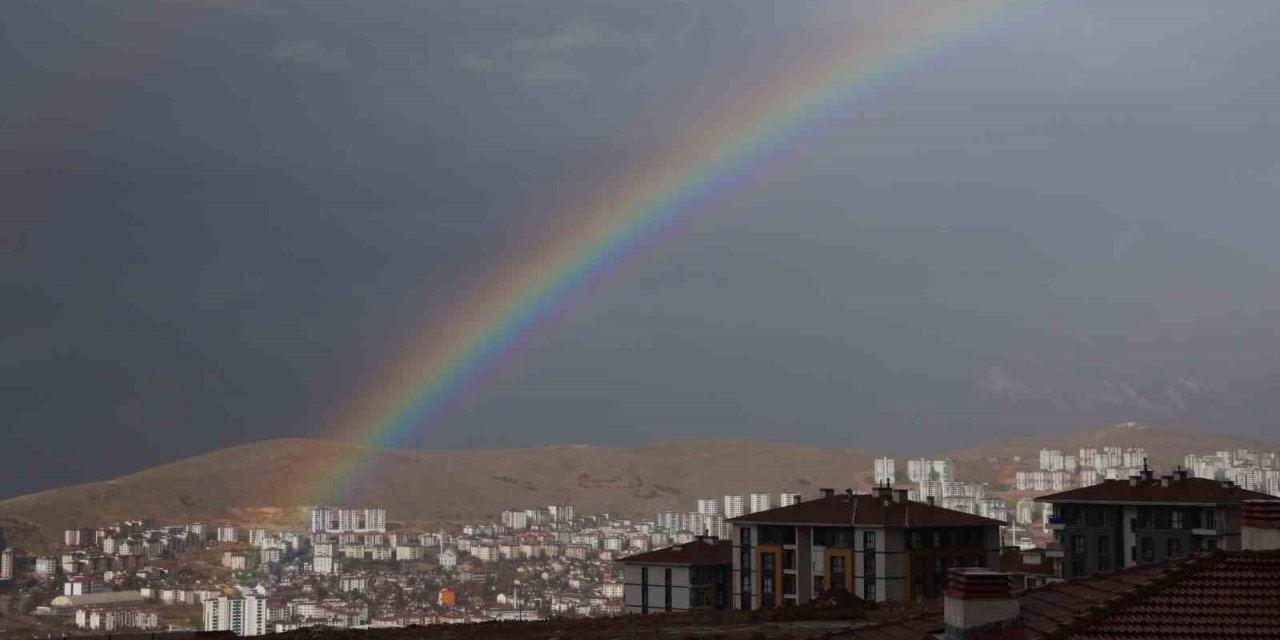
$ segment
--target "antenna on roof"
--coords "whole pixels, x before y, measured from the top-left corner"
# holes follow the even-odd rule
[[[853,499],[854,493],[852,488],[846,488],[845,492],[845,496],[848,502],[852,503],[855,500]]]

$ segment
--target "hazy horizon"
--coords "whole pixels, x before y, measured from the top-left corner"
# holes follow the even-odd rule
[[[895,2],[814,2],[786,12],[770,1],[722,5],[667,1],[309,4],[86,1],[67,6],[19,0],[5,5],[0,76],[11,90],[1,109],[0,182],[15,213],[0,223],[0,394],[0,497],[111,477],[236,444],[277,437],[332,437],[338,415],[371,393],[397,353],[433,338],[443,319],[538,230],[563,228],[565,212],[669,149],[692,127],[745,107],[727,98],[778,85],[841,39],[870,37]],[[980,28],[908,61],[844,110],[791,139],[758,173],[700,205],[534,332],[445,412],[402,438],[408,449],[497,448],[575,443],[625,445],[687,437],[730,437],[904,451],[928,442],[928,453],[1008,438],[1081,431],[1133,420],[1183,430],[1274,438],[1280,401],[1280,253],[1274,251],[1280,178],[1279,4],[1252,0],[1221,6],[1188,1],[1011,3]]]

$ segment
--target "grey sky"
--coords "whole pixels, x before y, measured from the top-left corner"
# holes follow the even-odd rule
[[[683,127],[735,106],[726,97],[801,64],[824,44],[874,28],[885,3],[542,2],[48,3],[19,0],[0,8],[1,177],[7,212],[0,220],[0,496],[109,476],[239,442],[282,435],[326,435],[343,398],[360,392],[392,354],[431,326],[422,321],[469,290],[525,238],[639,159],[659,155]],[[797,139],[751,184],[723,195],[596,287],[409,445],[435,447],[637,442],[681,436],[746,436],[913,451],[1130,420],[1211,431],[1274,435],[1280,372],[1277,197],[1280,193],[1280,5],[1270,1],[1160,2],[1028,2],[980,32],[912,64],[849,109]]]

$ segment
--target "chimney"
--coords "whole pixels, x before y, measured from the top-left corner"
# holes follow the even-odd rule
[[[1162,475],[1161,478],[1161,487],[1168,488],[1172,484],[1173,480],[1173,475]]]
[[[982,637],[1021,638],[1019,601],[1013,596],[1009,574],[996,572],[982,568],[950,569],[944,600],[945,640],[965,640]]]
[[[1132,487],[1136,487],[1139,483],[1140,477],[1138,476],[1129,476],[1129,485]]]
[[[1176,480],[1179,482],[1187,480],[1189,476],[1189,470],[1180,466],[1175,472]]]
[[[933,496],[928,496],[927,498],[927,502],[929,506],[935,506],[935,497]]]
[[[893,491],[893,495],[895,503],[904,504],[908,502],[908,490],[904,489],[898,489]]]
[[[892,486],[882,485],[877,485],[873,491],[876,497],[887,500],[893,500],[893,490]]]
[[[1280,550],[1280,500],[1245,500],[1242,506],[1241,548],[1245,550],[1267,551],[1272,550]]]
[[[819,488],[820,498],[829,498],[834,497],[834,488]]]

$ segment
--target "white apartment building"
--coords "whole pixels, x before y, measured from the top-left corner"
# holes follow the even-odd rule
[[[238,541],[238,530],[233,526],[229,524],[225,524],[217,528],[217,541],[221,543],[226,542],[233,543]]]
[[[949,459],[909,458],[907,471],[909,481],[915,483],[931,480],[955,481],[955,473],[954,462]]]
[[[372,532],[386,532],[386,510],[382,508],[366,508],[363,512],[362,530]]]
[[[528,529],[529,525],[529,517],[525,510],[509,510],[503,511],[501,516],[503,525],[511,529],[518,530]]]
[[[261,547],[267,538],[267,530],[264,528],[250,528],[248,532],[248,540],[250,545],[256,547]]]
[[[757,513],[771,509],[771,495],[767,493],[754,493],[749,496],[750,513]]]
[[[341,569],[341,564],[335,557],[327,555],[317,555],[312,558],[312,572],[321,575],[334,575],[340,573]]]
[[[311,533],[317,533],[326,532],[334,529],[334,515],[332,509],[325,507],[316,507],[312,509],[311,526]]]
[[[549,518],[553,522],[559,522],[564,523],[573,521],[575,517],[575,510],[574,505],[566,504],[559,504],[555,505],[550,505],[547,510]]]
[[[697,499],[697,512],[704,515],[716,515],[720,513],[720,508],[719,501],[712,499]]]
[[[237,635],[246,636],[266,635],[269,631],[267,620],[266,599],[256,596],[224,596],[204,601],[204,631],[231,631]]]
[[[674,532],[679,530],[681,526],[681,514],[674,512],[659,512],[657,520],[657,527],[662,530],[669,532]]]
[[[874,480],[876,485],[886,484],[891,485],[895,482],[895,459],[888,457],[884,457],[874,460]]]
[[[739,517],[746,514],[745,507],[745,501],[743,495],[726,495],[724,498],[724,516],[728,519]]]
[[[14,565],[14,550],[9,547],[5,547],[0,552],[0,581],[10,581],[13,579]]]
[[[338,531],[345,532],[352,532],[361,528],[361,524],[362,510],[353,508],[342,508],[338,510]]]
[[[780,493],[780,506],[790,506],[798,503],[802,501],[802,495],[797,493]]]
[[[36,558],[35,567],[35,571],[38,575],[47,576],[51,576],[57,573],[59,566],[58,558],[51,556],[40,556]]]

